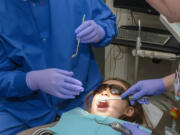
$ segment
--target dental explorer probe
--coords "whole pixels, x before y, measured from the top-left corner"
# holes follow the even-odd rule
[[[109,100],[125,100],[134,101],[139,99],[133,98],[133,96],[128,96],[127,98],[123,99],[121,97],[107,98],[100,100],[98,101],[101,102]],[[148,97],[141,97],[140,99],[144,100],[148,99]]]
[[[78,39],[76,51],[72,56],[72,58],[76,57],[78,53],[79,49],[80,41],[80,39]],[[83,15],[82,24],[83,24],[85,20],[85,14]]]

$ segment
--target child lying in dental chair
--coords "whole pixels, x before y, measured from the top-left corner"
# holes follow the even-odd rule
[[[35,135],[51,135],[49,134],[58,135],[103,135],[121,135],[122,132],[120,132],[107,125],[103,125],[103,124],[107,124],[115,122],[117,122],[128,131],[133,135],[150,135],[151,131],[148,129],[138,125],[138,124],[142,124],[146,122],[145,121],[143,110],[141,105],[137,102],[136,102],[134,106],[131,106],[128,100],[116,100],[100,101],[100,100],[108,98],[113,98],[120,97],[120,95],[130,87],[130,85],[124,81],[115,79],[111,79],[113,80],[108,80],[103,82],[97,89],[93,91],[86,97],[85,101],[85,105],[87,109],[87,111],[84,110],[80,108],[76,108],[63,114],[60,120],[55,126],[50,128],[45,128],[47,129],[46,133],[41,132],[41,134],[36,131],[37,132],[33,134]],[[39,131],[41,130],[40,128]]]

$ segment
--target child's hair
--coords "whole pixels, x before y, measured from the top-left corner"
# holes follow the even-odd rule
[[[144,121],[145,123],[145,118],[143,109],[141,105],[141,104],[138,103],[138,102],[134,102],[136,103],[133,105],[135,111],[132,117],[125,116],[125,115],[120,117],[119,119],[131,122],[135,122],[139,124],[143,124]],[[96,90],[92,91],[87,95],[87,96],[85,100],[85,106],[88,112],[90,113],[91,111],[91,101],[93,100],[90,100],[92,96],[94,96],[96,94]],[[121,82],[123,90],[122,88],[122,90],[125,91],[130,87],[130,83],[129,85],[126,81],[119,79],[110,79],[108,80],[113,80]],[[107,80],[103,82],[109,81]]]

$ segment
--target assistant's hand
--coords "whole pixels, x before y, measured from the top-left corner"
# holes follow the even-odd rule
[[[54,68],[50,69],[48,69],[36,71],[32,71],[27,73],[26,78],[26,82],[28,87],[32,90],[37,90],[39,89],[51,95],[64,99],[70,99],[75,98],[75,96],[80,94],[80,92],[84,91],[84,88],[82,87],[82,83],[78,80],[72,77],[73,76],[73,72],[69,72],[67,71]]]
[[[87,21],[86,21],[82,24],[75,30],[77,40],[78,39],[80,39],[80,42],[83,43],[96,43],[101,41],[105,36],[105,32],[103,28],[97,24],[96,23],[94,20],[89,20]]]
[[[132,124],[124,123],[123,126],[124,126],[132,132],[132,135],[151,135],[151,134],[141,129],[139,129],[139,125],[137,124]]]
[[[123,99],[127,97],[129,95],[133,95],[133,98],[138,99],[139,99],[144,96],[155,96],[160,94],[164,92],[165,92],[165,87],[164,83],[162,79],[153,79],[151,80],[145,80],[137,82],[136,84],[131,87],[125,92],[120,96],[123,98]],[[138,100],[139,103],[144,104],[142,103],[146,103],[149,101]],[[132,102],[131,102],[132,104],[134,103]]]

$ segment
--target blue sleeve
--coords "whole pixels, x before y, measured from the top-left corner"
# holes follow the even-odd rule
[[[94,44],[93,45],[97,47],[102,47],[109,44],[112,40],[117,34],[116,17],[111,11],[105,4],[102,0],[90,0],[92,1],[91,5],[92,19],[96,21],[96,23],[102,27],[104,29],[105,33],[105,37],[101,42]]]
[[[10,59],[8,57],[4,48],[1,39],[0,41],[0,98],[4,98],[19,97],[26,96],[33,93],[33,91],[32,91],[27,87],[25,77],[26,79],[26,73],[21,71],[22,70],[17,70],[18,66]]]

